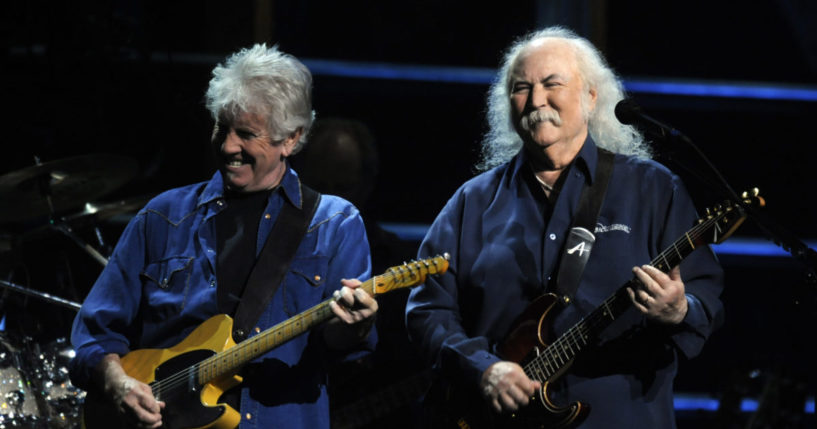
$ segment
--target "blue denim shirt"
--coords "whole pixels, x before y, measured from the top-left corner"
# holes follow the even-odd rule
[[[79,387],[88,388],[92,371],[105,354],[114,353],[122,355],[131,350],[146,348],[166,348],[180,342],[198,325],[217,313],[215,216],[225,207],[221,174],[217,172],[210,181],[170,190],[151,200],[130,222],[124,231],[107,265],[91,290],[74,322],[71,339],[77,355],[70,364],[71,379]],[[264,330],[321,302],[341,287],[340,278],[369,278],[371,273],[369,248],[362,220],[356,208],[341,198],[324,194],[283,282],[258,322],[258,329]],[[332,355],[326,351],[319,330],[300,336],[260,357],[247,366],[241,402],[242,427],[329,427],[329,412],[326,385],[326,360]],[[279,189],[271,194],[259,226],[256,255],[260,252],[283,204],[302,205],[301,184],[295,172],[288,168]],[[361,348],[372,350],[377,335],[373,332]]]
[[[429,230],[419,250],[420,257],[449,251],[452,260],[447,274],[432,278],[411,292],[406,311],[409,334],[430,361],[450,379],[476,389],[483,371],[500,359],[492,352],[516,319],[533,299],[548,291],[549,279],[557,273],[559,259],[585,182],[593,183],[597,160],[596,144],[589,137],[569,171],[552,211],[527,162],[524,151],[505,164],[467,181],[450,199]],[[577,361],[555,391],[554,400],[564,405],[568,399],[590,402],[592,410],[584,427],[673,427],[672,382],[676,372],[678,351],[689,358],[698,354],[706,338],[722,320],[722,305],[718,297],[722,288],[722,270],[708,246],[692,253],[680,266],[690,308],[683,323],[675,327],[655,326],[634,310],[624,314],[605,334],[604,346],[584,362]],[[552,329],[558,336],[595,308],[633,276],[632,267],[646,264],[693,226],[696,216],[693,204],[679,178],[658,163],[615,155],[614,168],[596,228],[596,240],[574,300],[553,320]]]

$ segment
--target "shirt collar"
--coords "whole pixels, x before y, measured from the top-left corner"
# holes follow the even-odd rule
[[[590,184],[594,183],[595,179],[596,168],[598,161],[598,153],[596,145],[589,133],[582,147],[574,160],[571,164],[571,168],[574,165],[584,173],[584,177],[588,178]],[[526,171],[530,171],[528,164],[527,154],[523,146],[518,155],[518,161],[514,167],[514,175],[518,175],[523,167]]]
[[[296,172],[287,165],[286,170],[278,187],[282,189],[282,193],[289,202],[299,209],[302,208],[303,198],[302,194],[301,183]],[[198,202],[199,205],[205,204],[216,199],[220,199],[224,197],[224,189],[223,179],[220,171],[216,171],[211,179],[206,185],[204,190],[199,197]]]

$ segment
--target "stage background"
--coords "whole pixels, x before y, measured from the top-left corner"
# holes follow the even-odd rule
[[[100,5],[72,2],[14,2],[6,4],[0,21],[3,44],[0,86],[4,104],[2,174],[29,168],[37,157],[42,163],[101,152],[132,157],[139,171],[130,181],[94,203],[141,199],[172,187],[208,179],[215,169],[208,145],[212,122],[201,101],[213,66],[229,53],[258,41],[271,43],[303,60],[314,71],[314,107],[319,118],[340,117],[365,122],[375,137],[380,163],[374,191],[364,211],[367,221],[388,224],[414,247],[419,237],[393,225],[427,226],[459,185],[473,175],[479,142],[485,130],[484,101],[488,84],[506,46],[518,35],[551,24],[565,24],[594,41],[624,80],[631,95],[652,116],[674,126],[692,139],[737,191],[757,186],[767,201],[766,215],[802,241],[817,240],[817,201],[813,195],[817,132],[817,6],[792,0],[764,0],[748,3],[707,2],[521,1],[478,5],[472,2],[383,2],[275,1],[222,2],[212,1],[118,1]],[[732,394],[768,405],[775,393],[785,407],[815,394],[813,327],[817,310],[814,285],[801,264],[786,255],[768,255],[775,247],[752,221],[738,232],[740,238],[769,245],[758,252],[721,251],[728,278],[724,298],[728,318],[698,359],[684,363],[676,390],[692,397],[721,399]],[[101,266],[63,234],[38,233],[20,240],[19,233],[40,227],[48,220],[38,216],[0,226],[0,276],[34,289],[81,302]],[[4,313],[26,312],[35,320],[6,328],[49,340],[68,335],[72,311],[4,291]],[[118,216],[100,224],[101,238],[84,225],[75,232],[100,249],[113,245],[126,217]],[[684,178],[700,208],[719,202],[722,196],[670,160],[668,164]],[[729,419],[711,409],[679,406],[680,424],[693,427],[703,421],[727,427]],[[692,170],[704,167],[686,148],[662,146],[658,149]],[[762,418],[750,410],[731,417],[734,424],[750,425]],[[813,424],[813,398],[805,419]]]

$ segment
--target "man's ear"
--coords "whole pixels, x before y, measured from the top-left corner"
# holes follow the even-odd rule
[[[303,130],[302,128],[298,128],[286,138],[282,143],[282,156],[287,157],[291,155],[293,150],[299,141],[302,134]]]
[[[589,92],[589,99],[588,112],[590,112],[594,111],[596,105],[597,97],[597,92],[595,88],[590,88],[588,94]]]

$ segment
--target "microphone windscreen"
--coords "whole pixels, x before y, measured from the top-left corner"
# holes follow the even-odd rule
[[[631,99],[623,99],[617,103],[615,107],[615,116],[622,124],[629,125],[636,123],[641,114],[641,107]]]

